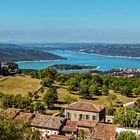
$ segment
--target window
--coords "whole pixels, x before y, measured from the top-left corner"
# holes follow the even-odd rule
[[[89,115],[86,115],[86,120],[89,120],[90,119]]]
[[[67,118],[70,119],[71,117],[71,113],[68,112],[67,114]]]
[[[97,118],[98,117],[94,116],[93,115],[92,120],[96,120]]]
[[[82,114],[79,114],[79,120],[82,120]]]
[[[54,132],[54,134],[57,134],[57,132]]]
[[[111,120],[107,120],[107,123],[111,123]]]
[[[76,118],[76,112],[74,115],[74,118]]]

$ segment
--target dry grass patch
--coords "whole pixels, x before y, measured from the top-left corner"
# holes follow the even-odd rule
[[[0,81],[0,92],[7,94],[13,94],[15,95],[17,94],[26,95],[29,91],[33,92],[31,91],[35,91],[37,90],[41,87],[40,82],[42,80],[32,78],[28,76],[14,76],[16,77],[9,76],[8,78],[2,81]]]
[[[77,98],[78,102],[79,101],[89,102],[102,105],[108,106],[108,103],[107,96],[102,95],[100,96],[94,96],[93,99],[87,100],[88,99],[83,99],[78,95],[70,94],[68,90],[67,92],[67,89],[62,87],[60,88],[58,88],[58,96],[60,101],[63,101],[63,99],[65,95],[69,95],[74,97]],[[136,98],[128,97],[117,94],[115,95],[117,95],[117,99],[116,102],[119,102],[123,104],[129,102],[135,101],[139,98]],[[119,105],[119,103],[114,103],[117,105]],[[67,105],[60,105],[65,107]]]

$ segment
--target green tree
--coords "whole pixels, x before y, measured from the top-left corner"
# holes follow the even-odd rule
[[[22,108],[23,106],[23,97],[19,94],[20,95],[15,95],[13,99],[13,106],[16,108]]]
[[[140,124],[138,124],[139,120],[138,121],[138,116],[135,110],[131,108],[124,108],[126,107],[122,108],[119,109],[115,112],[113,122],[116,124],[118,124],[124,127],[124,126],[129,127],[136,127]]]
[[[63,108],[62,107],[59,113],[61,117],[65,117],[64,116],[65,109]]]
[[[79,84],[77,79],[75,78],[70,78],[67,83],[68,87],[68,89],[70,92],[74,92],[78,91]]]
[[[32,104],[31,106],[32,102],[29,98],[28,96],[14,95],[4,94],[2,98],[1,99],[1,104],[3,108],[12,108],[13,107],[23,109],[30,110],[31,109],[32,111]]]
[[[57,74],[57,70],[51,67],[48,67],[48,68],[41,70],[39,73],[40,76],[38,76],[42,79],[49,77],[50,78],[54,80],[56,79]]]
[[[99,75],[93,75],[92,78],[91,82],[92,81],[91,85],[92,83],[93,85],[93,83],[99,85],[99,86],[103,85],[103,80],[101,76]]]
[[[63,100],[68,104],[72,103],[73,102],[77,102],[77,98],[73,97],[69,95],[65,95],[67,96],[64,96]]]
[[[127,96],[131,94],[132,90],[130,86],[128,85],[124,85],[126,86],[122,86],[120,90],[122,95],[123,95]]]
[[[10,71],[16,71],[14,70],[18,69],[18,64],[17,64],[13,62],[8,62],[4,64],[8,67],[9,70],[10,68]]]
[[[140,96],[140,88],[133,88],[132,90],[133,94],[137,97],[139,94]]]
[[[117,98],[116,94],[112,93],[108,94],[108,95],[107,99],[109,103],[109,107],[112,107],[113,105],[113,103]]]
[[[52,86],[53,82],[54,83],[53,79],[52,79],[49,77],[48,77],[44,79],[41,83],[43,87],[48,87]]]
[[[36,131],[32,131],[30,138],[32,140],[42,140],[41,136],[41,132],[38,130],[34,130]]]
[[[109,94],[109,90],[107,86],[105,85],[104,84],[102,88],[102,92],[104,95],[108,95]]]
[[[38,101],[37,100],[34,104],[34,111],[37,112],[44,114],[46,110],[44,104]]]
[[[43,99],[44,103],[49,107],[47,108],[51,108],[54,107],[54,103],[56,103],[58,99],[58,97],[57,92],[55,87],[51,87],[46,91],[48,92],[44,95]]]
[[[130,131],[124,131],[120,132],[117,136],[116,140],[137,140],[137,138],[136,134]]]
[[[4,93],[0,92],[0,97],[1,99],[4,95]]]
[[[116,111],[116,109],[112,107],[108,107],[106,111],[107,113],[107,115],[109,115],[113,116],[115,111]]]
[[[95,95],[100,95],[100,93],[98,89],[98,86],[95,84],[94,86],[93,84],[89,86],[89,90],[88,88],[90,95],[89,93],[90,97],[91,98],[92,98],[94,94]]]
[[[111,84],[110,83],[111,88],[115,91],[113,92],[118,92],[120,89],[120,82],[117,78],[117,80],[113,80]]]
[[[57,80],[56,78],[57,82],[59,82],[60,85],[65,85],[67,81],[68,77],[66,74],[62,74],[60,72],[57,76]]]
[[[6,76],[9,75],[9,71],[7,70],[9,70],[7,66],[3,66],[1,70],[2,75]]]
[[[28,92],[28,96],[31,101],[33,97],[34,95],[34,93],[30,92]]]
[[[39,134],[34,137],[35,138],[37,139],[33,139],[33,138],[33,136],[35,136],[36,131],[35,133],[35,130],[34,133],[30,127],[29,127],[28,123],[25,123],[21,121],[15,120],[8,116],[8,114],[5,114],[1,112],[0,115],[0,140],[30,140],[28,139],[33,140],[40,140],[38,139],[42,136]]]
[[[14,95],[4,94],[1,99],[1,104],[3,108],[14,107],[14,102],[13,104],[14,99]]]
[[[86,99],[90,99],[91,98],[91,94],[89,92],[89,86],[87,80],[84,80],[80,82],[80,87],[79,92],[82,97]]]

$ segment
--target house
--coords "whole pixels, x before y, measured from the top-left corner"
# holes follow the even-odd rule
[[[66,118],[59,117],[47,115],[43,115],[38,113],[39,114],[35,114],[35,116],[31,121],[30,125],[33,129],[37,129],[41,131],[43,136],[55,134],[59,134],[61,131],[66,122]]]
[[[84,140],[88,139],[89,138],[93,140],[115,140],[116,136],[116,126],[114,125],[102,123],[94,120],[82,120],[80,121],[79,121],[77,125],[78,131],[78,137],[80,137],[84,138]]]
[[[125,104],[123,104],[123,108],[124,107],[134,108],[136,106],[136,102],[129,102]]]
[[[101,105],[96,105],[91,103],[83,102],[75,102],[69,105],[65,108],[65,117],[71,120],[77,120],[75,121],[82,120],[95,120],[105,122],[105,107]]]

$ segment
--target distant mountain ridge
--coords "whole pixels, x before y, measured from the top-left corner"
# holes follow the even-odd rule
[[[100,44],[96,43],[77,43],[69,44],[71,43],[65,44],[67,43],[61,44],[55,44],[51,43],[53,44],[48,44],[40,46],[39,44],[38,48],[36,44],[36,48],[39,49],[43,49],[45,48],[47,50],[56,50],[54,49],[61,50],[70,51],[79,52],[90,53],[102,55],[114,56],[131,57],[139,57],[140,59],[140,44],[119,44],[103,43]]]
[[[32,49],[41,51],[48,50],[59,50],[70,51],[79,52],[90,53],[102,55],[114,56],[131,57],[136,57],[140,58],[140,44],[131,44],[107,43],[18,43],[12,44],[4,43],[0,42],[0,48],[4,48],[8,47],[9,48],[13,48]]]

